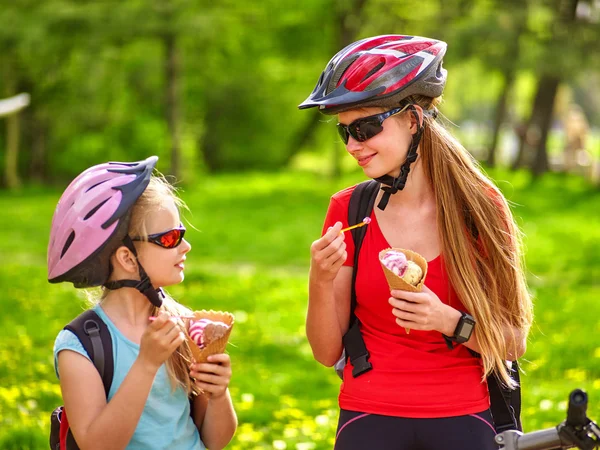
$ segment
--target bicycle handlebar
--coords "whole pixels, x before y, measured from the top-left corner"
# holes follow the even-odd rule
[[[558,431],[558,427],[523,434],[523,433],[518,431],[510,430],[497,435],[495,439],[497,444],[501,445],[503,450],[541,450],[570,448],[571,443],[562,440]]]
[[[566,420],[556,427],[528,433],[524,433],[514,430],[508,430],[495,436],[496,443],[500,445],[502,450],[544,450],[577,448],[585,450],[591,450],[600,447],[600,428],[586,416],[587,404],[587,394],[578,388],[570,393]]]

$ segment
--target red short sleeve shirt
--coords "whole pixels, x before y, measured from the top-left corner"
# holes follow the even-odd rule
[[[396,323],[389,303],[390,291],[378,259],[378,254],[382,249],[390,247],[380,229],[373,211],[361,248],[359,258],[359,269],[356,283],[357,305],[355,312],[361,323],[361,330],[374,369],[356,378],[352,377],[350,364],[346,366],[338,402],[342,409],[392,416],[416,418],[447,417],[481,412],[489,408],[489,396],[486,382],[482,382],[483,368],[480,359],[472,355],[466,347],[459,345],[449,350],[440,332],[412,330],[409,335]],[[425,283],[443,302],[459,310],[466,311],[449,283],[442,255],[428,262],[428,271]],[[324,225],[324,232],[338,220],[346,227],[349,201],[354,187],[350,187],[334,195],[331,200]],[[346,240],[348,257],[344,265],[354,266],[354,246],[351,234],[346,232]]]

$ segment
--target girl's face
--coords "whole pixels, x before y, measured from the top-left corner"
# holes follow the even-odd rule
[[[357,161],[362,168],[366,176],[370,178],[377,178],[387,174],[397,177],[400,172],[400,168],[405,159],[412,139],[410,113],[406,111],[385,119],[382,124],[384,130],[364,142],[360,142],[350,135],[345,148]],[[350,125],[353,121],[387,111],[387,109],[368,107],[338,113],[339,124]]]
[[[184,263],[186,259],[186,255],[191,249],[191,245],[183,238],[177,247],[171,248],[165,248],[153,242],[135,242],[138,253],[138,257],[139,261],[147,273],[152,283],[155,288],[163,287],[180,283],[184,278]],[[181,224],[179,212],[173,200],[170,199],[164,202],[161,209],[153,212],[149,214],[145,223],[148,235],[152,235],[174,229],[179,228]]]

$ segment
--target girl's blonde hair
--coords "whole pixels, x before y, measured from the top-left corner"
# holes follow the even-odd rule
[[[130,212],[130,220],[128,232],[129,236],[139,236],[144,237],[148,235],[146,224],[149,214],[161,209],[166,202],[173,201],[179,210],[187,208],[185,204],[176,194],[176,188],[172,185],[162,176],[152,176],[147,187],[135,203]],[[192,361],[192,352],[186,339],[172,354],[166,362],[166,368],[174,390],[179,384],[188,395],[196,395],[201,392],[191,380],[189,374],[189,365]],[[151,315],[157,316],[160,311],[164,311],[173,316],[184,315],[190,315],[192,311],[177,302],[165,292],[165,297],[160,308],[152,305]],[[100,301],[107,296],[108,290],[103,288]]]
[[[478,164],[462,145],[441,125],[429,117],[425,117],[424,130],[420,145],[420,155],[425,173],[434,188],[437,210],[437,219],[442,252],[450,283],[463,304],[477,320],[477,335],[484,367],[484,377],[495,371],[507,386],[515,387],[506,365],[505,356],[517,354],[517,348],[507,348],[504,333],[507,326],[519,331],[513,335],[515,344],[527,337],[533,318],[531,298],[527,289],[522,260],[522,249],[521,235],[506,200],[499,190],[482,172]],[[407,99],[427,110],[435,108],[442,99],[414,96]]]

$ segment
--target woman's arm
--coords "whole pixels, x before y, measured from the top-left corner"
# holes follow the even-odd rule
[[[507,325],[503,329],[503,334],[506,344],[507,353],[504,355],[504,359],[511,361],[515,361],[524,355],[527,347],[526,340],[523,336],[523,334],[518,328]],[[462,345],[478,353],[482,353],[477,338],[477,326],[476,324],[470,339]],[[453,335],[454,328],[451,333]],[[458,322],[457,320],[455,327]]]
[[[353,267],[343,266],[333,281],[321,281],[311,273],[309,280],[309,299],[306,323],[306,333],[316,360],[327,367],[333,366],[341,356],[342,350],[342,338],[348,329],[349,323],[352,274]]]
[[[406,328],[422,330],[435,330],[448,336],[452,336],[461,317],[461,312],[454,308],[441,302],[434,292],[424,285],[422,292],[415,293],[395,290],[391,292],[392,296],[389,300],[394,315],[399,326]],[[522,356],[526,349],[526,337],[516,328],[506,325],[503,333],[506,344],[507,352],[504,359],[513,361]],[[480,354],[481,352],[477,337],[478,328],[477,323],[470,339],[462,345]]]

